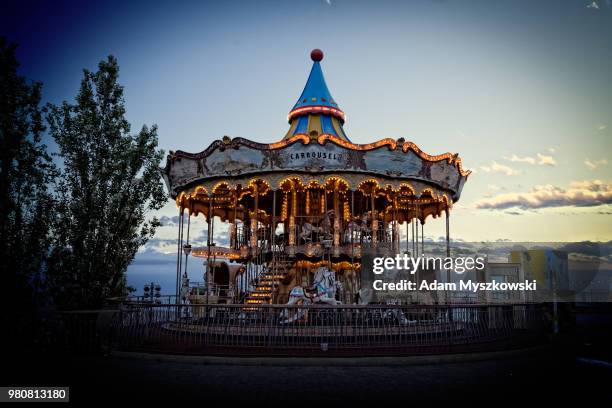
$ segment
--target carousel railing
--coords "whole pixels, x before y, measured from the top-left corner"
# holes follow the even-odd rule
[[[283,355],[309,354],[362,355],[441,353],[489,350],[527,345],[543,339],[546,327],[544,308],[537,304],[490,305],[291,305],[182,305],[129,304],[122,306],[113,323],[112,348],[127,351],[170,352],[201,354],[260,354]]]
[[[208,296],[229,297],[233,298],[235,294],[235,285],[229,284],[224,285],[211,282],[207,287],[206,283],[202,282],[197,282],[190,285],[188,294],[191,296],[205,296],[208,289]]]

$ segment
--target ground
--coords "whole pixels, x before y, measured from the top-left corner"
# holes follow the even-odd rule
[[[233,407],[237,404],[276,406],[338,406],[387,403],[404,401],[408,405],[419,401],[428,402],[445,401],[468,404],[479,403],[496,404],[511,401],[528,403],[540,400],[565,402],[578,397],[582,402],[597,401],[612,401],[612,365],[575,358],[557,348],[541,347],[527,350],[492,354],[473,354],[445,357],[342,359],[278,359],[218,358],[121,354],[106,356],[68,357],[31,355],[15,360],[17,364],[10,370],[3,370],[3,384],[24,385],[70,385],[72,402],[116,402],[129,400],[142,403],[169,400],[177,402],[192,401],[199,405],[226,403]]]

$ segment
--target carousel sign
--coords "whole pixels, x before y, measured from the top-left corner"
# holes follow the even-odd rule
[[[301,164],[300,159],[310,159],[314,160],[319,159],[319,160],[338,161],[342,161],[342,154],[322,152],[314,152],[290,153],[290,159],[295,163]]]

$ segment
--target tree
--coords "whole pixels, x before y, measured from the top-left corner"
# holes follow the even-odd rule
[[[124,295],[126,287],[125,273],[137,250],[152,237],[159,222],[155,217],[147,221],[147,211],[161,209],[166,199],[157,168],[165,153],[158,149],[157,128],[143,126],[138,134],[130,136],[130,126],[126,119],[122,87],[118,83],[119,66],[116,59],[110,56],[99,63],[97,73],[85,70],[75,105],[65,102],[60,106],[49,105],[47,119],[50,131],[59,148],[58,155],[63,164],[56,187],[57,212],[54,229],[54,246],[49,263],[49,282],[57,304],[63,308],[85,308],[100,307],[106,298]]]
[[[38,82],[30,83],[16,72],[19,64],[15,56],[16,45],[7,43],[6,38],[0,37],[0,271],[5,291],[2,301],[11,301],[11,312],[1,315],[15,319],[14,325],[3,324],[4,327],[11,327],[9,333],[18,334],[32,327],[31,320],[36,317],[34,313],[44,297],[39,296],[44,269],[49,247],[51,219],[48,215],[54,206],[49,187],[54,175],[54,166],[41,139],[44,129],[40,106],[42,85]]]

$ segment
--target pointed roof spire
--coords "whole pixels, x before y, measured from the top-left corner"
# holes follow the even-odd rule
[[[325,81],[320,62],[323,58],[324,54],[320,49],[314,49],[311,53],[311,57],[313,64],[310,74],[301,95],[288,116],[288,120],[291,125],[290,129],[285,138],[287,138],[299,133],[304,133],[313,136],[318,136],[318,134],[327,133],[349,141],[342,127],[345,120],[345,114],[339,107],[331,95]]]

